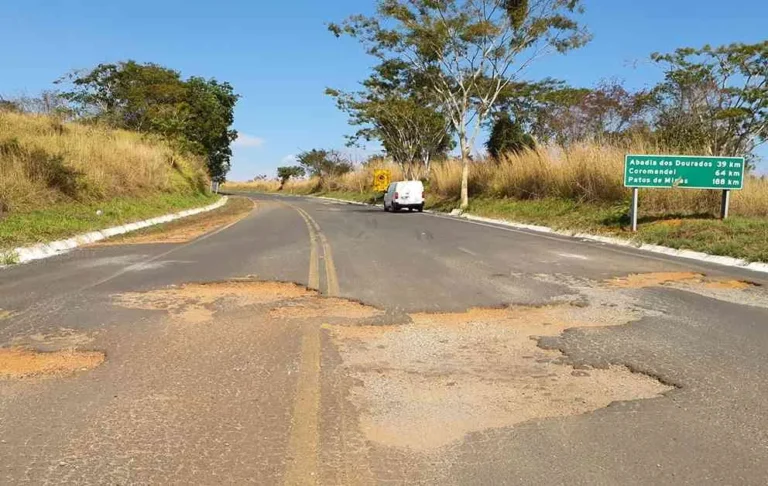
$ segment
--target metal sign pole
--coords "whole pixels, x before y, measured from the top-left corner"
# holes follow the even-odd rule
[[[727,219],[729,214],[730,190],[724,190],[722,194],[721,207],[721,219]]]
[[[632,190],[632,195],[631,218],[631,227],[632,232],[636,232],[638,224],[638,203],[639,189],[635,186]]]

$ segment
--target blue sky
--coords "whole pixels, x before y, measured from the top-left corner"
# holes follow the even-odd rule
[[[0,95],[33,94],[52,87],[52,82],[69,70],[128,59],[158,63],[180,70],[185,76],[197,75],[229,81],[242,96],[237,108],[235,126],[243,134],[236,148],[230,180],[250,179],[259,174],[274,175],[275,168],[301,150],[319,147],[344,149],[344,135],[350,133],[345,117],[323,93],[326,87],[353,89],[366,75],[372,62],[352,39],[335,39],[324,26],[354,13],[371,13],[374,0],[286,0],[282,1],[252,0],[140,0],[107,2],[103,0],[0,0]],[[659,70],[646,62],[650,52],[672,50],[679,46],[699,46],[705,43],[756,42],[767,38],[768,4],[765,0],[737,0],[728,3],[712,0],[586,0],[587,14],[582,18],[596,37],[588,47],[567,55],[543,59],[525,73],[528,79],[550,76],[588,87],[603,78],[618,77],[632,87],[648,86],[660,78]],[[351,154],[362,159],[365,153]]]

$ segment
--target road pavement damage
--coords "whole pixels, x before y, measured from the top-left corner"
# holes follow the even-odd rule
[[[12,347],[10,348],[0,348],[0,380],[12,380],[41,377],[53,377],[69,375],[81,371],[85,371],[97,367],[105,361],[105,354],[97,351],[80,351],[72,349],[48,352],[39,351],[22,347]]]
[[[758,286],[758,284],[751,282],[726,278],[708,277],[703,274],[691,272],[658,272],[654,273],[632,274],[626,277],[613,279],[608,281],[609,285],[621,288],[633,288],[637,289],[679,283],[711,289],[728,289],[743,290]]]
[[[270,303],[290,299],[315,295],[313,291],[299,285],[286,283],[237,280],[221,282],[187,284],[146,292],[121,294],[114,296],[116,304],[126,308],[167,311],[174,320],[193,324],[205,322],[212,319],[217,308],[226,305],[241,306]]]
[[[191,284],[140,293],[114,295],[115,304],[129,308],[166,311],[174,322],[197,324],[216,318],[216,322],[237,322],[273,326],[285,325],[318,326],[329,338],[323,342],[338,349],[341,360],[338,371],[352,378],[355,383],[347,397],[357,408],[359,428],[367,440],[384,445],[427,451],[445,446],[473,432],[519,424],[531,420],[589,413],[615,402],[659,397],[673,387],[619,365],[601,369],[575,369],[560,351],[538,348],[537,337],[560,335],[565,329],[621,325],[642,318],[642,312],[633,306],[591,299],[587,306],[566,302],[540,307],[519,306],[497,309],[473,309],[458,313],[410,313],[403,324],[382,324],[376,321],[386,312],[356,302],[323,296],[295,284],[241,280],[204,284]],[[621,291],[605,289],[606,294]]]
[[[555,336],[572,327],[591,327],[623,324],[635,318],[633,314],[610,308],[579,307],[566,304],[542,307],[515,307],[504,309],[472,309],[464,313],[442,314],[411,314],[412,324],[405,326],[331,326],[330,330],[343,360],[343,368],[361,383],[351,391],[351,399],[361,411],[360,427],[367,439],[381,444],[424,451],[440,448],[471,433],[491,428],[508,427],[530,420],[583,414],[608,406],[611,402],[659,397],[672,388],[651,377],[633,372],[623,366],[612,366],[606,369],[577,370],[564,362],[563,353],[538,348],[537,336]]]

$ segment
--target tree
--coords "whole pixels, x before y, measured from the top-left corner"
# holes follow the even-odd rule
[[[191,152],[206,157],[209,174],[214,181],[223,182],[230,167],[231,151],[230,145],[237,138],[237,132],[231,129],[234,119],[234,108],[238,98],[230,84],[196,77],[183,80],[179,72],[153,63],[141,64],[131,60],[114,64],[101,64],[89,71],[72,73],[56,82],[69,83],[71,89],[61,94],[70,104],[77,116],[82,119],[102,122],[114,127],[146,133],[155,133]]]
[[[587,141],[596,142],[626,138],[639,129],[647,126],[653,103],[649,92],[644,90],[630,92],[617,80],[601,81],[595,88],[576,88],[568,86],[561,82],[553,83],[535,92],[531,104],[532,108],[528,114],[528,131],[539,140],[544,142],[553,141],[561,145]]]
[[[61,95],[73,105],[81,117],[105,122],[113,126],[135,131],[160,133],[167,136],[174,136],[182,124],[187,92],[179,72],[153,63],[143,64],[131,60],[114,64],[100,64],[90,71],[82,72],[73,72],[57,81],[57,83],[71,82],[72,90],[65,92]]]
[[[705,46],[700,49],[682,48],[668,54],[652,54],[652,60],[661,65],[665,71],[665,80],[654,89],[659,108],[656,124],[657,132],[662,142],[681,150],[702,151],[712,155],[737,156],[752,156],[756,147],[768,139],[768,40],[753,45],[735,44],[719,47]]]
[[[342,175],[350,172],[353,168],[352,164],[344,159],[341,154],[336,151],[320,149],[313,149],[309,151],[305,151],[297,155],[297,159],[299,163],[310,175],[318,177],[323,181],[329,178]]]
[[[503,114],[497,117],[493,125],[489,139],[486,144],[486,148],[491,156],[498,161],[506,153],[519,153],[529,149],[533,149],[536,145],[534,139],[529,135],[524,132],[520,124],[513,121],[508,114]]]
[[[278,167],[277,172],[278,177],[280,180],[280,189],[281,191],[290,178],[294,178],[303,177],[306,173],[305,169],[300,166],[286,166],[282,167]]]
[[[237,132],[231,128],[234,121],[234,108],[239,97],[230,84],[225,82],[221,83],[214,79],[207,80],[199,77],[192,77],[185,83],[187,88],[187,113],[181,132],[185,138],[193,144],[193,150],[207,158],[209,174],[214,181],[223,182],[230,168],[232,152],[231,145],[237,138]]]
[[[589,36],[574,19],[574,15],[582,12],[581,0],[378,0],[377,15],[370,17],[359,15],[350,17],[340,25],[333,24],[328,27],[336,35],[347,34],[357,38],[366,46],[368,53],[384,61],[395,60],[404,63],[428,85],[443,107],[443,112],[450,120],[457,135],[463,163],[461,194],[461,207],[466,208],[468,204],[468,179],[471,152],[484,121],[491,112],[501,92],[533,61],[549,51],[565,52],[587,43]]]
[[[362,127],[350,138],[350,144],[355,145],[361,140],[370,141],[375,139],[380,141],[386,152],[402,169],[407,178],[415,178],[418,172],[415,168],[420,165],[428,175],[431,161],[436,157],[445,156],[452,147],[449,122],[439,110],[439,106],[423,84],[419,84],[407,74],[407,66],[394,62],[385,62],[375,68],[374,73],[362,83],[364,90],[350,93],[329,89],[325,92],[335,98],[339,109],[348,113],[351,125]]]

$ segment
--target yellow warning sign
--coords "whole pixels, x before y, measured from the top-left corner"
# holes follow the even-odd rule
[[[383,169],[374,170],[374,175],[373,188],[375,192],[386,192],[390,183],[391,179],[391,171]]]

